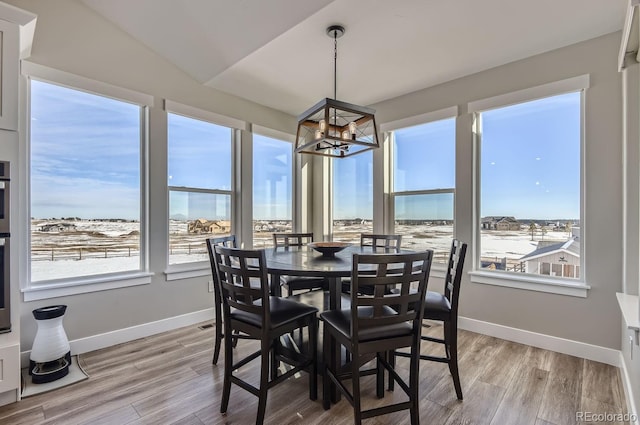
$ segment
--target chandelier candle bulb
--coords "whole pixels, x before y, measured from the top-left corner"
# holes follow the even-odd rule
[[[315,139],[318,140],[322,138],[322,134],[321,130],[316,130],[315,133]]]
[[[356,123],[352,121],[353,122],[349,122],[348,127],[349,127],[349,131],[351,134],[353,140],[355,140],[356,131],[357,127]]]
[[[323,118],[322,120],[320,120],[318,124],[319,124],[319,130],[322,134],[323,133],[326,131],[326,122]]]
[[[345,130],[342,134],[342,138],[345,140],[349,140],[351,137],[351,133],[350,135],[349,131]]]

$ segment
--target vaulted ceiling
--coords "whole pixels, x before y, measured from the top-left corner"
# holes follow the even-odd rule
[[[616,31],[622,29],[627,0],[264,0],[81,0],[87,5],[203,84],[297,116],[322,98],[333,96],[333,40],[324,32],[330,24],[343,24],[346,34],[338,40],[337,98],[347,102],[368,105],[520,59]]]

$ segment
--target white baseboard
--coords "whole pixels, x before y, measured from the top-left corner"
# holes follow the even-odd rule
[[[137,339],[195,324],[214,319],[214,310],[213,308],[164,319],[131,327],[70,341],[71,351],[73,355],[80,354],[127,342]],[[30,356],[30,350],[21,353],[21,361],[22,367],[28,367]]]
[[[458,327],[462,329],[532,346],[548,350],[596,361],[614,366],[620,367],[620,351],[604,347],[533,332],[469,318],[459,317]]]
[[[628,412],[630,413],[635,420],[631,421],[631,425],[639,425],[638,414],[637,406],[635,405],[635,401],[633,389],[628,371],[622,352],[620,352],[620,357],[619,357],[621,377],[627,403]]]

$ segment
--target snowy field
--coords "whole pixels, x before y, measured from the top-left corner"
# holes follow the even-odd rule
[[[64,221],[74,226],[65,231],[51,230],[41,231],[44,225],[57,223],[61,221],[32,220],[32,281],[63,278],[71,276],[138,270],[139,264],[139,226],[138,222],[114,221]],[[506,257],[510,264],[517,263],[518,259],[534,250],[542,236],[539,232],[532,238],[530,231],[482,231],[482,259],[495,261]],[[442,263],[446,261],[453,233],[452,225],[397,225],[395,232],[403,235],[402,246],[413,250],[434,249],[436,261]],[[212,235],[204,234],[188,234],[186,222],[172,220],[170,224],[170,263],[175,264],[197,261],[208,261],[204,239]],[[372,232],[371,224],[334,226],[335,240],[359,243],[360,234]],[[254,248],[262,248],[272,246],[271,232],[264,231],[255,234]],[[569,236],[567,232],[548,231],[544,236],[544,241],[565,241]]]

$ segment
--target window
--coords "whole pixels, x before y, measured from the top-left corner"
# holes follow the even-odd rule
[[[372,150],[350,157],[333,159],[333,240],[353,242],[359,244],[361,233],[371,233],[373,229],[373,157]]]
[[[455,118],[449,118],[406,128],[395,130],[392,135],[393,144],[392,163],[393,180],[392,205],[394,212],[394,233],[403,234],[402,246],[414,250],[434,249],[434,262],[445,263],[448,257],[454,230],[454,218],[453,214],[455,178]]]
[[[30,83],[30,212],[31,220],[30,243],[30,281],[37,284],[60,279],[78,279],[83,277],[145,270],[142,240],[145,228],[141,223],[144,195],[141,184],[145,170],[141,167],[145,135],[143,131],[145,106],[41,81],[31,78]]]
[[[486,270],[496,270],[571,279],[580,279],[581,155],[581,114],[582,91],[576,91],[484,111],[478,114],[481,138],[480,159],[480,249],[479,268]]]
[[[290,142],[253,134],[253,248],[261,248],[273,246],[272,232],[292,232],[292,156],[293,148]]]
[[[208,257],[205,242],[207,237],[229,235],[231,232],[232,176],[232,144],[233,130],[227,127],[173,113],[168,113],[168,178],[169,200],[169,265],[207,261]]]

